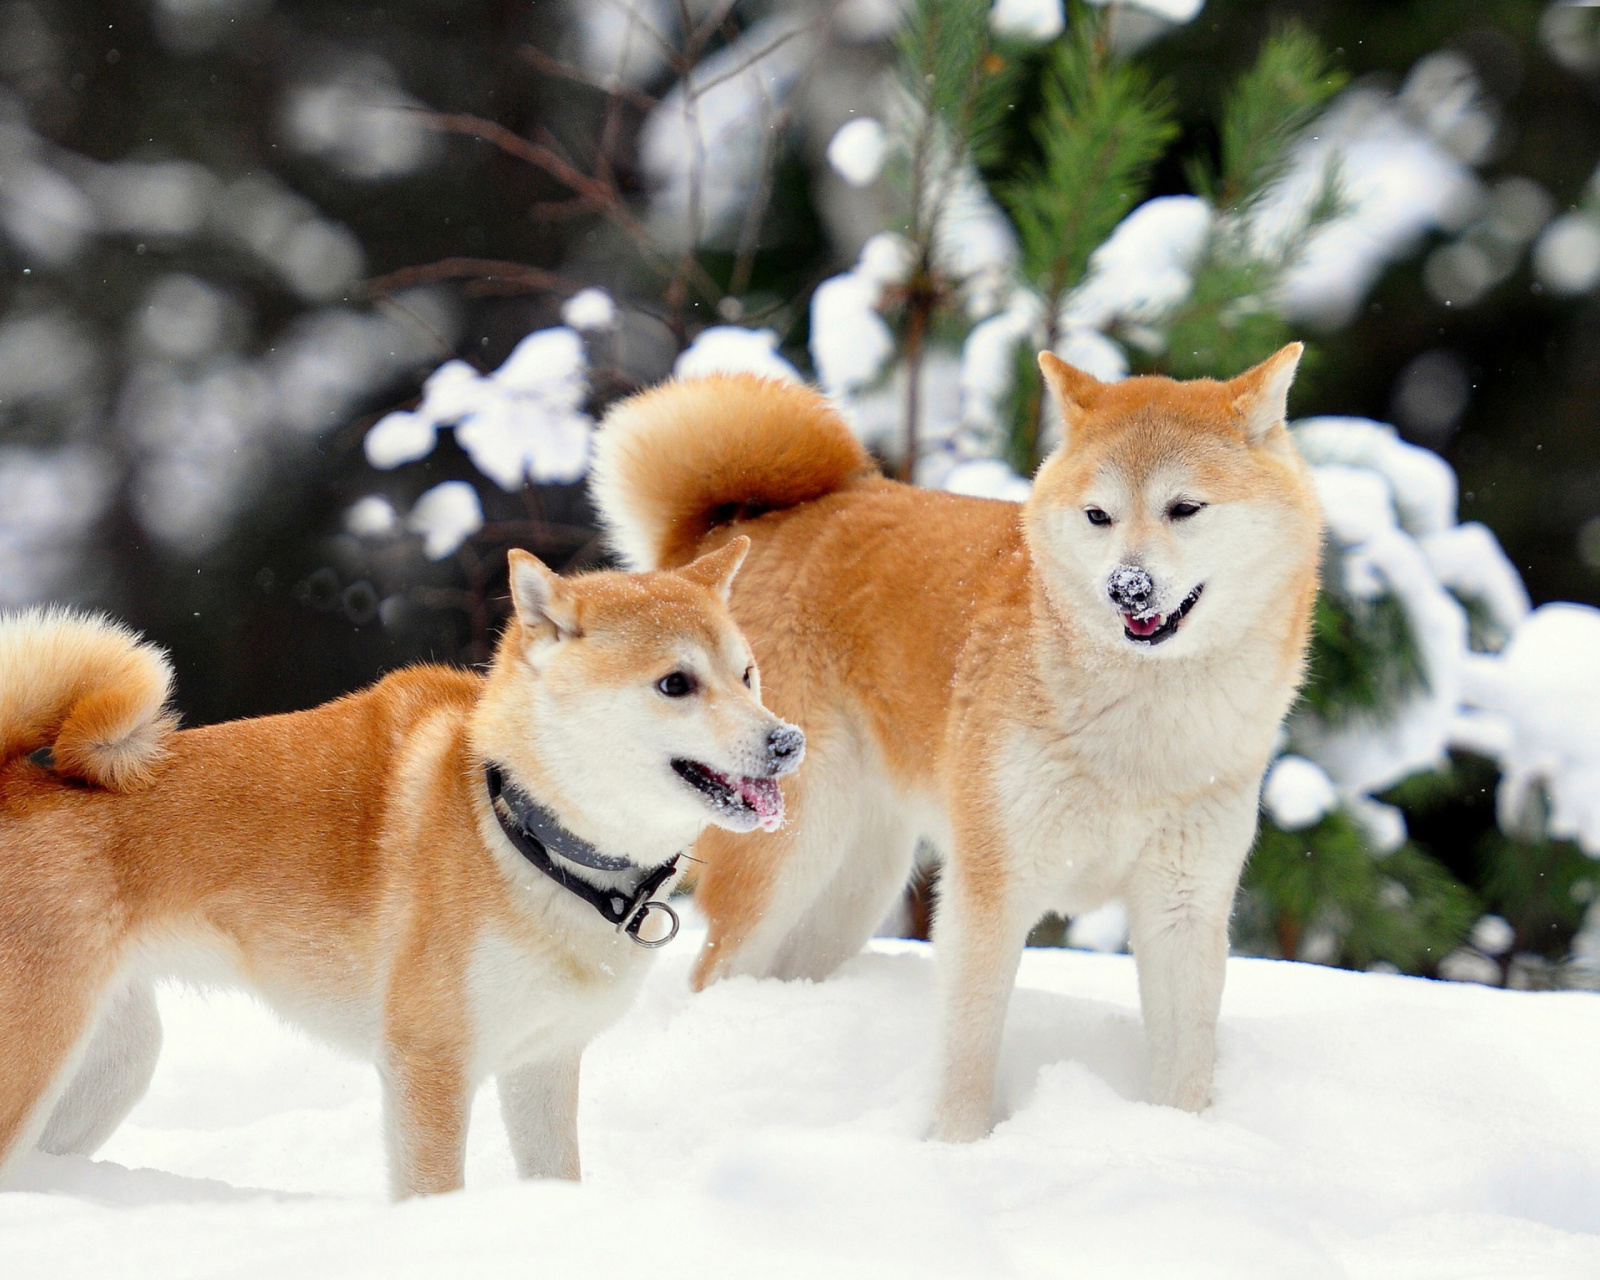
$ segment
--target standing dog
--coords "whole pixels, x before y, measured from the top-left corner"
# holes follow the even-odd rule
[[[0,1167],[27,1149],[89,1153],[112,1131],[147,1087],[161,1040],[149,980],[166,973],[241,980],[286,1017],[379,1066],[393,1191],[400,1196],[459,1188],[474,1088],[492,1074],[520,1174],[577,1178],[577,1069],[584,1044],[622,1014],[642,979],[647,949],[676,919],[661,900],[680,853],[712,822],[733,832],[778,825],[783,809],[776,778],[799,764],[802,736],[762,707],[751,651],[726,610],[727,592],[748,545],[742,538],[676,572],[557,577],[526,552],[510,553],[514,613],[486,677],[436,666],[400,670],[366,690],[313,710],[176,732],[166,707],[172,674],[164,654],[108,621],[45,610],[0,619]]]
[[[1259,788],[1278,728],[1301,680],[1321,547],[1318,504],[1282,421],[1300,346],[1293,345],[1229,383],[1140,377],[1107,386],[1045,353],[1040,365],[1061,408],[1065,435],[1022,506],[912,488],[885,480],[823,397],[795,386],[732,375],[664,385],[614,408],[599,437],[594,491],[617,548],[638,568],[678,564],[738,533],[754,542],[732,605],[768,675],[770,704],[806,730],[810,763],[786,788],[792,818],[783,833],[762,843],[708,831],[698,851],[707,864],[697,894],[711,928],[694,976],[700,987],[728,974],[822,977],[859,949],[903,889],[919,837],[945,852],[935,933],[943,979],[943,1060],[933,1134],[962,1141],[987,1133],[1003,1017],[1027,930],[1048,909],[1076,915],[1118,898],[1128,906],[1156,1100],[1196,1110],[1208,1103],[1232,898],[1255,831]]]

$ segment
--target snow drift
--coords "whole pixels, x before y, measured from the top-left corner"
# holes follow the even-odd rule
[[[473,1275],[767,1277],[1263,1277],[1579,1277],[1600,1274],[1600,1095],[1593,1086],[1600,999],[1585,993],[1517,993],[1257,960],[1230,961],[1214,1108],[1200,1118],[1143,1102],[1143,1053],[1132,959],[1067,951],[1029,951],[1011,1009],[1001,1070],[1002,1120],[989,1140],[964,1148],[920,1141],[932,1083],[934,963],[924,944],[880,941],[824,984],[734,980],[692,997],[685,983],[697,936],[670,947],[630,1016],[595,1042],[585,1061],[581,1121],[585,1184],[516,1183],[490,1090],[477,1100],[465,1193],[394,1207],[385,1202],[376,1081],[369,1069],[302,1040],[244,998],[163,991],[168,1047],[150,1094],[97,1160],[36,1157],[23,1168],[31,1190],[0,1195],[0,1231],[8,1280],[89,1277],[427,1277]]]

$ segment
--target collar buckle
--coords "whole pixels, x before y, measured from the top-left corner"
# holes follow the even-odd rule
[[[674,908],[666,902],[647,898],[642,901],[636,898],[630,909],[629,919],[617,926],[618,932],[626,932],[637,945],[649,949],[664,947],[676,937],[681,926],[680,918]],[[668,930],[665,935],[657,939],[648,939],[640,935],[642,927],[652,911],[664,913],[667,918]],[[676,869],[676,858],[671,866]]]

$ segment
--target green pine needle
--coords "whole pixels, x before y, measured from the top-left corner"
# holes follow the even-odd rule
[[[1243,75],[1226,98],[1220,123],[1220,170],[1212,175],[1197,167],[1190,171],[1198,192],[1206,196],[1219,211],[1242,211],[1257,201],[1285,174],[1292,156],[1292,145],[1299,133],[1346,83],[1347,76],[1333,65],[1316,37],[1297,23],[1287,24],[1265,40],[1253,68]]]
[[[1269,954],[1289,952],[1314,929],[1330,930],[1335,940],[1334,963],[1363,970],[1375,962],[1387,962],[1408,973],[1427,974],[1464,939],[1481,908],[1470,892],[1452,877],[1446,868],[1411,842],[1382,858],[1373,855],[1356,823],[1342,811],[1333,812],[1309,829],[1287,833],[1263,817],[1255,850],[1245,870],[1241,906],[1235,921],[1236,944],[1243,950]]]
[[[1314,610],[1309,674],[1302,693],[1303,706],[1325,723],[1337,727],[1362,714],[1382,722],[1414,694],[1428,689],[1427,672],[1403,605],[1388,595],[1371,601],[1350,601],[1325,588],[1319,595]]]
[[[1195,268],[1191,294],[1166,321],[1167,348],[1159,366],[1174,377],[1230,376],[1261,361],[1289,340],[1291,333],[1275,302],[1284,274],[1299,260],[1315,233],[1347,210],[1336,161],[1330,162],[1307,212],[1280,244],[1264,249],[1250,240],[1250,215],[1290,168],[1295,140],[1345,81],[1344,73],[1334,70],[1316,38],[1294,23],[1272,35],[1264,44],[1253,67],[1240,78],[1226,99],[1220,124],[1221,152],[1219,169],[1197,161],[1187,166],[1192,187],[1213,205],[1216,220]]]
[[[1111,60],[1099,20],[1079,14],[1072,36],[1053,45],[1041,80],[1041,107],[1032,127],[1041,158],[998,192],[1016,222],[1026,276],[1052,307],[1082,278],[1091,254],[1146,192],[1153,166],[1177,134],[1169,93],[1136,64]]]
[[[1018,61],[997,52],[989,26],[989,5],[982,0],[916,0],[897,39],[900,80],[918,118],[916,136],[910,140],[909,213],[912,237],[926,253],[931,245],[938,216],[937,199],[927,209],[929,185],[944,182],[954,167],[966,159],[979,166],[995,162],[1001,155],[1010,108],[1016,97]]]

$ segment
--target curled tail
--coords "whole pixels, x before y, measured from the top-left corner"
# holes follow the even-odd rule
[[[146,781],[153,765],[164,755],[176,718],[167,708],[174,673],[165,652],[109,619],[58,608],[44,608],[0,616],[0,765],[17,756],[49,748],[53,770],[118,792],[134,788]]]
[[[667,383],[623,401],[609,412],[598,435],[591,483],[593,496],[613,546],[633,569],[672,567],[692,559],[703,536],[714,526],[819,499],[877,471],[874,462],[841,417],[820,393],[802,386],[740,373]]]

